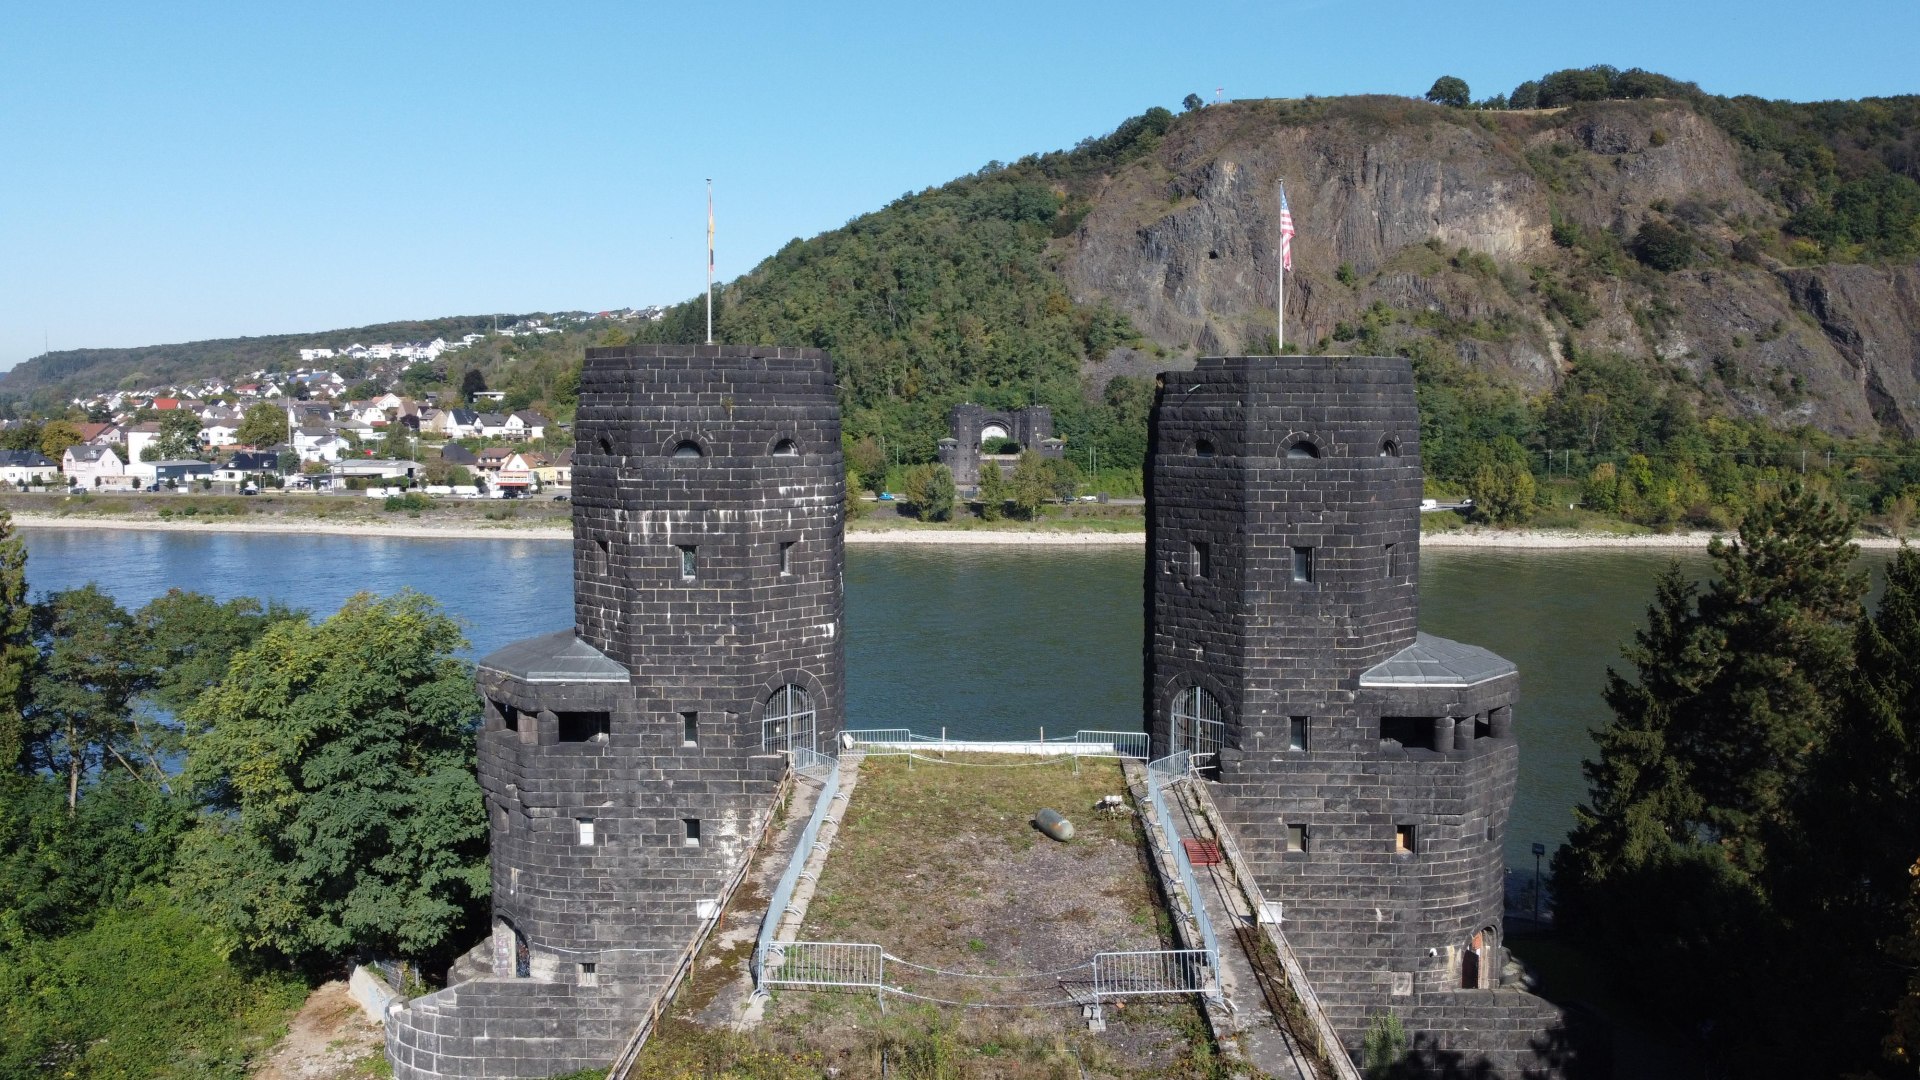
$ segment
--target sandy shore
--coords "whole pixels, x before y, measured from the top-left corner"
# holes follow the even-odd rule
[[[197,520],[73,517],[16,512],[12,521],[19,527],[217,533],[292,534],[435,539],[571,540],[571,530],[563,523],[478,525],[424,523],[419,520],[332,522],[291,519]],[[1468,529],[1422,535],[1423,547],[1540,550],[1595,549],[1704,549],[1715,534],[1704,532],[1628,535],[1517,530]],[[1087,532],[992,530],[882,529],[851,530],[845,537],[849,545],[997,546],[1054,547],[1141,547],[1145,541],[1144,532]],[[1864,549],[1892,549],[1900,545],[1888,537],[1860,537],[1855,540]]]

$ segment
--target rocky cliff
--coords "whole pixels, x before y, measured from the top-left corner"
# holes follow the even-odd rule
[[[1639,358],[1696,389],[1706,407],[1788,426],[1809,424],[1847,435],[1920,432],[1920,266],[1909,262],[1788,265],[1752,237],[1779,234],[1788,209],[1757,189],[1751,155],[1689,101],[1601,101],[1553,111],[1462,111],[1386,97],[1227,104],[1182,117],[1153,151],[1102,180],[1077,231],[1055,243],[1056,264],[1076,302],[1112,304],[1153,340],[1189,355],[1270,349],[1275,316],[1276,184],[1284,176],[1297,230],[1286,298],[1289,345],[1339,351],[1358,333],[1437,340],[1470,366],[1536,391],[1550,390],[1572,356],[1596,350]],[[1649,220],[1682,234],[1692,250],[1679,270],[1653,270],[1628,252]]]

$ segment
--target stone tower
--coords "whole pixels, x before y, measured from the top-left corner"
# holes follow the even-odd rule
[[[1163,375],[1150,430],[1146,675],[1147,725],[1157,753],[1192,750],[1267,898],[1283,903],[1283,928],[1344,1042],[1356,1050],[1372,1013],[1392,1009],[1427,1048],[1483,1055],[1502,1072],[1536,1064],[1527,1044],[1554,1020],[1549,1005],[1501,987],[1504,838],[1518,765],[1512,713],[1519,678],[1513,664],[1485,650],[1417,632],[1421,472],[1413,375],[1405,359],[1350,357],[1203,358],[1194,371]]]
[[[832,747],[843,721],[842,549],[843,472],[832,362],[822,351],[726,346],[639,346],[588,350],[580,384],[573,490],[574,627],[505,647],[480,661],[476,678],[485,704],[478,767],[491,823],[494,932],[490,943],[458,964],[448,990],[412,1002],[388,1019],[388,1043],[398,1076],[544,1076],[608,1064],[735,878],[770,814],[790,747]]]
[[[1011,460],[982,454],[983,443],[990,438],[1011,438],[1023,448],[1037,451],[1043,458],[1056,459],[1064,456],[1064,441],[1054,436],[1050,407],[1037,405],[1001,411],[968,402],[957,405],[949,413],[950,436],[938,441],[937,460],[949,468],[959,489],[968,492],[977,489],[983,465],[990,464],[1005,471],[1011,467]]]

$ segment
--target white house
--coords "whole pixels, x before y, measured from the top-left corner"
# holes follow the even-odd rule
[[[329,429],[321,428],[299,428],[292,431],[292,445],[302,462],[336,462],[348,449],[348,442]]]
[[[66,475],[70,485],[90,489],[104,486],[110,477],[116,483],[129,471],[112,447],[81,444],[68,448],[63,457],[61,469]],[[0,478],[4,478],[4,470],[0,468]]]
[[[300,348],[299,353],[301,361],[308,363],[322,359],[329,359],[335,357],[335,350],[330,348]]]
[[[136,472],[131,466],[136,466],[141,463],[144,449],[157,443],[161,432],[160,425],[156,422],[147,422],[129,426],[125,431],[127,448],[127,463],[129,472]]]
[[[546,428],[551,422],[537,412],[523,410],[513,413],[505,419],[503,435],[508,439],[531,440],[544,438]]]
[[[507,425],[508,418],[505,414],[493,413],[480,413],[477,418],[475,424],[477,434],[483,437],[493,438],[506,436],[508,432]]]
[[[59,466],[38,451],[32,450],[0,451],[0,480],[18,487],[38,482],[51,482],[58,474]]]

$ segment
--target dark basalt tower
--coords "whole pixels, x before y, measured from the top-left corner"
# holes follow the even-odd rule
[[[1513,664],[1487,651],[1417,632],[1419,520],[1422,484],[1413,379],[1405,359],[1354,357],[1203,358],[1195,370],[1164,375],[1150,430],[1146,674],[1147,725],[1157,753],[1194,750],[1267,898],[1283,903],[1285,931],[1343,1039],[1357,1049],[1371,1013],[1391,1009],[1429,1045],[1483,1054],[1502,1072],[1536,1064],[1527,1044],[1553,1017],[1546,1003],[1501,986],[1502,848],[1518,765],[1511,713],[1519,679]]]
[[[398,1076],[542,1076],[608,1064],[747,856],[757,829],[767,820],[790,747],[832,747],[843,725],[842,525],[844,478],[832,362],[817,350],[724,346],[590,348],[581,377],[573,489],[574,627],[499,649],[478,663],[477,681],[486,706],[478,766],[492,828],[493,939],[455,968],[470,977],[389,1017],[388,1040]]]

